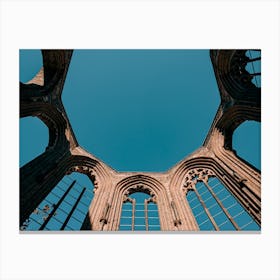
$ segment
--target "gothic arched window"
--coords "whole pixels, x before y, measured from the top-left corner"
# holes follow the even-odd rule
[[[63,178],[34,210],[25,223],[21,226],[21,230],[33,231],[42,230],[66,230],[70,231],[75,230],[80,230],[88,212],[89,206],[94,196],[92,183],[86,175],[75,172],[70,175],[63,176]]]
[[[119,230],[134,231],[151,231],[160,230],[160,225],[158,212],[158,208],[154,196],[140,191],[138,191],[127,195],[125,195],[122,207],[122,210],[119,227]]]
[[[260,230],[259,226],[244,208],[230,192],[219,180],[214,174],[214,173],[208,170],[198,169],[190,172],[186,181],[185,186],[187,190],[186,198],[191,208],[200,230],[219,230],[223,231],[246,230]]]

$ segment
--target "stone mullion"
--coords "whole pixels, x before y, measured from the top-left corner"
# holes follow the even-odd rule
[[[207,188],[216,201],[223,211],[232,224],[236,230],[240,230],[239,226],[237,224],[227,210],[216,195],[213,191],[211,187],[208,184],[206,180],[205,179],[204,183]]]
[[[149,229],[148,216],[148,203],[146,198],[144,201],[144,207],[145,221],[146,231],[150,230]]]
[[[211,214],[203,200],[197,190],[195,186],[194,185],[193,189],[195,193],[196,194],[199,201],[203,207],[207,215],[214,227],[216,231],[219,231],[219,228]]]
[[[132,206],[132,221],[131,223],[132,231],[136,230],[135,229],[135,216],[136,204],[136,200],[134,199],[131,200]]]
[[[42,225],[40,226],[39,230],[43,230],[47,224],[54,215],[56,211],[64,200],[67,195],[71,190],[75,184],[76,182],[76,180],[74,180],[68,187],[64,194],[62,196],[59,200],[53,207],[53,208]]]
[[[60,229],[60,230],[64,230],[67,225],[67,224],[72,216],[77,207],[77,206],[79,203],[86,189],[85,186],[82,190],[75,203],[72,207],[69,213],[68,214],[66,219]]]

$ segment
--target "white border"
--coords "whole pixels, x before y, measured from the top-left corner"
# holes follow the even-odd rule
[[[279,127],[279,2],[266,0],[260,1],[94,1],[10,1],[1,1],[1,97],[0,102],[1,126],[1,172],[0,176],[1,184],[1,250],[1,279],[171,279],[279,279],[279,235]],[[158,234],[149,235],[75,234],[31,235],[18,233],[18,48],[262,48],[262,56],[262,216],[263,221],[261,234],[244,234],[240,235],[218,234]]]

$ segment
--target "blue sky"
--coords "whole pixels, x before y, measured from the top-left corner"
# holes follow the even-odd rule
[[[208,132],[220,102],[220,98],[209,55],[209,50],[74,50],[62,95],[62,99],[69,119],[79,144],[91,153],[118,171],[148,171],[161,172],[167,170],[201,146]],[[56,216],[47,224],[46,230],[59,230],[82,189],[86,186],[86,192],[65,228],[71,230],[80,228],[93,194],[93,187],[87,176],[73,172],[70,176],[66,176],[38,206],[36,213],[31,213],[28,230],[38,230],[46,214],[44,208],[57,202],[74,178],[78,181],[56,212]],[[39,119],[32,117],[20,119],[20,167],[42,153],[48,144],[48,129]],[[255,122],[244,122],[234,133],[233,146],[237,151],[238,155],[260,169],[260,124]],[[20,81],[25,82],[30,81],[42,66],[42,57],[39,50],[21,50],[20,55]],[[122,218],[123,229],[127,229],[128,218]],[[245,215],[242,219],[242,224],[246,224],[250,219]],[[254,222],[248,226],[252,229],[259,229]],[[204,221],[201,226],[211,229]],[[151,222],[155,223],[156,219],[151,217]],[[255,65],[256,70],[261,65]],[[231,225],[226,224],[225,229]],[[260,84],[260,79],[255,82]],[[253,65],[247,65],[253,69]]]
[[[118,171],[166,171],[183,158],[201,146],[207,134],[219,104],[219,95],[209,55],[209,50],[75,50],[73,54],[62,96],[63,102],[79,144],[93,154]],[[37,118],[20,119],[20,166],[43,152],[48,142],[48,130]],[[234,132],[233,146],[242,157],[260,169],[260,124],[253,122],[246,122]],[[42,65],[42,58],[39,50],[21,50],[20,55],[20,80],[25,83],[32,78]],[[36,139],[29,136],[36,134]]]

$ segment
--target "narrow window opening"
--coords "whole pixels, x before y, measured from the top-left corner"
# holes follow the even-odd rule
[[[70,175],[66,175],[37,207],[29,217],[25,224],[21,228],[21,230],[37,231],[38,230],[66,230],[71,231],[76,230],[80,230],[88,212],[89,206],[94,196],[92,183],[86,175],[74,172]]]

